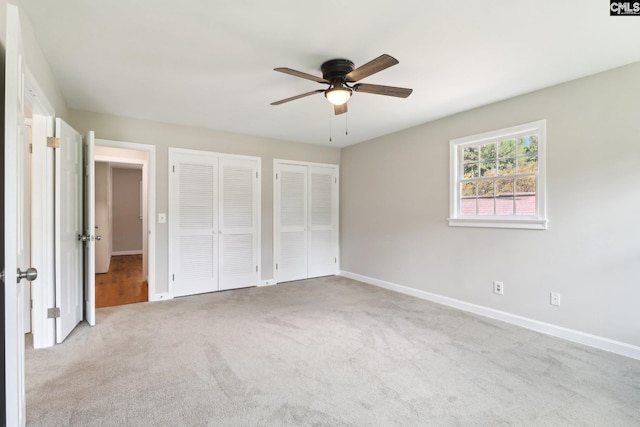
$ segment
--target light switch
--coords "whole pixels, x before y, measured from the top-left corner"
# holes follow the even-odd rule
[[[164,213],[159,213],[158,216],[158,222],[161,223],[166,223],[166,214]]]

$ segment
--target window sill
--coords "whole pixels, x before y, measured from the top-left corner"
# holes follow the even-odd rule
[[[547,229],[548,220],[530,219],[512,219],[490,218],[448,218],[449,226],[462,227],[498,228],[525,229],[534,229],[543,230]]]

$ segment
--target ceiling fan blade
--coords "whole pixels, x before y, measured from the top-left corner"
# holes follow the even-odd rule
[[[348,110],[347,103],[345,103],[341,105],[334,105],[334,111],[335,115],[339,115],[347,112]]]
[[[319,83],[323,83],[330,84],[330,82],[320,77],[309,74],[284,67],[280,67],[273,70],[287,74],[295,76],[318,82]]]
[[[299,95],[284,99],[274,102],[273,102],[269,105],[278,105],[298,99],[312,95],[317,93],[321,93],[325,91],[322,89],[318,89],[320,90],[315,90],[310,92],[304,93]]]
[[[362,92],[366,93],[382,95],[406,98],[412,93],[413,89],[404,88],[388,86],[369,84],[357,84],[353,86],[353,90],[357,92]]]
[[[349,73],[345,75],[345,80],[349,82],[355,82],[367,77],[373,74],[383,70],[399,63],[396,59],[389,55],[383,54],[377,58],[357,68]]]

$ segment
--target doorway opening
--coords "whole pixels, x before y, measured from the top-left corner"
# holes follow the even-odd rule
[[[148,301],[148,290],[147,275],[143,268],[143,260],[144,256],[143,241],[147,237],[143,230],[143,221],[145,217],[143,198],[144,190],[142,176],[143,164],[95,161],[96,177],[95,207],[96,217],[96,233],[102,237],[96,243],[96,308],[106,307]],[[139,155],[137,151],[132,159],[136,161],[139,156],[142,161],[147,161],[147,154]],[[112,151],[112,149],[103,150],[99,151]]]
[[[133,144],[114,141],[96,140],[95,156],[96,186],[95,198],[96,232],[101,238],[96,243],[96,274],[95,278],[96,308],[150,301],[153,291],[150,287],[153,274],[150,252],[153,248],[151,228],[153,221],[149,221],[152,202],[150,197],[153,193],[150,189],[150,168],[153,151],[145,148],[137,150],[137,144]]]

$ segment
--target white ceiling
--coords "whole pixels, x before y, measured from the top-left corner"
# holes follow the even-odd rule
[[[327,144],[331,127],[334,146],[345,146],[420,124],[434,119],[640,60],[640,17],[610,17],[607,0],[465,0],[452,2],[427,0],[356,0],[346,1],[262,0],[22,0],[20,4],[32,23],[37,38],[69,108],[316,144]],[[269,103],[326,86],[273,71],[274,67],[286,67],[320,76],[320,65],[328,59],[345,58],[361,65],[385,52],[400,60],[398,65],[366,78],[362,82],[414,88],[412,96],[403,99],[356,92],[349,102],[349,114],[333,117],[331,105],[319,94],[274,107]],[[345,135],[346,119],[350,134]]]

